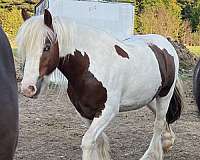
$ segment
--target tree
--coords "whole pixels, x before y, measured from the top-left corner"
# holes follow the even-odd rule
[[[141,29],[143,34],[144,32],[145,34],[150,33],[154,33],[163,35],[167,37],[169,36],[175,39],[178,39],[179,35],[179,31],[181,26],[181,22],[179,18],[171,13],[162,5],[162,6],[145,9],[145,11],[141,14],[140,19],[142,29]]]
[[[197,31],[198,30],[198,26],[200,23],[200,0],[197,0],[192,6],[192,10],[190,19],[193,31]]]
[[[170,36],[174,38],[178,38],[179,34],[179,30],[181,26],[181,8],[176,1],[177,0],[135,0],[136,12],[135,31],[138,33],[157,33],[166,36]]]
[[[12,42],[13,42],[17,33],[17,32],[23,21],[21,15],[21,11],[15,8],[10,10],[0,9],[0,24],[3,28],[7,34],[9,38],[11,41]]]

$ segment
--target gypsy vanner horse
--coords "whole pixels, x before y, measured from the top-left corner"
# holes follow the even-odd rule
[[[144,160],[159,160],[163,159],[163,153],[169,150],[174,142],[174,134],[169,125],[178,119],[180,115],[182,106],[181,86],[178,77],[179,62],[178,57],[174,48],[169,41],[161,36],[157,35],[136,36],[134,42],[126,44],[116,39],[111,35],[99,30],[83,25],[77,23],[67,18],[61,17],[53,17],[49,11],[45,10],[44,16],[38,16],[30,17],[23,9],[22,14],[25,21],[18,32],[17,41],[19,48],[19,53],[22,57],[24,62],[24,76],[22,82],[21,90],[25,97],[36,98],[45,84],[44,82],[57,67],[67,79],[68,83],[67,93],[71,101],[82,119],[89,128],[83,137],[81,146],[83,151],[82,160],[110,160],[108,142],[108,138],[103,131],[119,112],[134,110],[146,106],[150,108],[155,114],[155,121],[152,140],[148,149],[141,159]]]
[[[18,100],[17,87],[15,70],[12,51],[8,40],[4,32],[0,26],[0,160],[12,160],[14,155],[17,143],[18,135]]]

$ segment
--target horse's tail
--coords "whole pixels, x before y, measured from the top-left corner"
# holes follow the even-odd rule
[[[195,97],[196,102],[199,110],[200,112],[200,59],[196,66],[194,71],[193,80],[193,93]]]
[[[170,124],[174,122],[178,119],[180,118],[181,112],[184,106],[184,94],[182,86],[182,83],[180,79],[178,78],[176,82],[174,92],[172,97],[170,101],[169,107],[167,112],[166,119],[167,123]]]

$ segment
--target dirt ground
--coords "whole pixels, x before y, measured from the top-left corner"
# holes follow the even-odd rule
[[[57,97],[55,93],[52,93],[47,96],[42,96],[37,99],[28,99],[19,94],[20,112],[20,124],[19,141],[15,157],[15,160],[80,160],[82,152],[80,146],[82,137],[86,129],[76,113],[75,109],[69,101],[63,99],[55,100]],[[125,113],[120,113],[105,131],[110,139],[111,155],[113,160],[138,160],[143,154],[148,147],[149,144],[152,137],[154,115],[146,108],[144,108],[139,110]],[[176,141],[173,150],[165,156],[165,160],[200,160],[200,118],[192,96],[192,80],[191,73],[183,77],[186,94],[186,106],[182,114],[181,119],[173,124],[173,129],[176,134]]]

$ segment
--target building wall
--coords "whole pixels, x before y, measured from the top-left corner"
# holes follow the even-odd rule
[[[67,0],[69,1],[63,0],[43,0],[36,8],[36,14],[42,14],[44,9],[45,8],[49,8],[49,9],[53,15],[65,16],[71,18],[80,23],[86,24],[106,31],[112,34],[117,38],[122,40],[126,38],[130,35],[133,34],[134,24],[134,7],[132,4],[120,3],[106,3],[91,1],[83,1]]]

